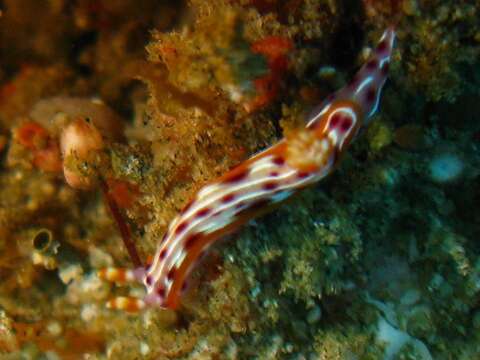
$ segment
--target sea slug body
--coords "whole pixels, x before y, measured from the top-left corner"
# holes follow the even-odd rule
[[[202,254],[217,240],[223,236],[234,231],[249,220],[270,210],[297,191],[317,182],[332,172],[353,139],[362,127],[366,126],[378,107],[381,92],[387,76],[395,35],[394,28],[388,28],[382,36],[375,50],[350,83],[330,96],[307,117],[305,127],[289,135],[278,143],[254,156],[199,191],[192,200],[170,224],[158,247],[152,263],[146,268],[131,270],[105,269],[99,273],[102,278],[112,281],[140,281],[145,285],[147,293],[144,299],[117,298],[109,302],[109,307],[134,311],[153,305],[173,309],[178,307],[189,274]]]

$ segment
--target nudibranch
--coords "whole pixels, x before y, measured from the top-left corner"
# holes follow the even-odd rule
[[[199,190],[192,200],[170,224],[159,245],[152,262],[148,267],[132,270],[111,268],[102,270],[99,274],[102,278],[111,281],[138,281],[145,285],[147,293],[143,299],[122,297],[111,300],[107,306],[128,311],[137,311],[147,306],[156,306],[173,309],[178,307],[189,274],[202,254],[219,238],[234,231],[248,221],[270,210],[299,190],[317,182],[332,172],[351,142],[362,128],[366,126],[378,107],[381,91],[386,80],[395,36],[394,28],[388,28],[383,34],[376,48],[349,84],[331,95],[306,117],[306,126],[290,134],[275,145],[257,154],[208,185]]]

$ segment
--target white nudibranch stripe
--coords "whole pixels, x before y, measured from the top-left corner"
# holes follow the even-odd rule
[[[368,85],[373,81],[373,77],[372,76],[368,76],[367,78],[362,81],[356,90],[354,94],[357,95],[364,90],[367,86]]]
[[[309,121],[306,126],[308,128],[310,127],[319,119],[325,114],[327,113],[330,108],[331,104],[332,103],[327,103],[318,114],[317,114],[310,120]]]
[[[394,31],[390,28],[385,31],[377,47],[366,64],[358,72],[354,81],[332,95],[306,119],[307,123],[304,128],[281,140],[275,145],[256,155],[224,175],[215,182],[200,189],[194,198],[171,223],[163,239],[159,245],[151,266],[144,269],[136,269],[134,278],[143,280],[147,290],[144,300],[121,298],[109,303],[112,308],[139,309],[149,306],[158,306],[174,309],[178,307],[188,274],[208,247],[224,235],[235,230],[248,221],[261,213],[271,209],[272,205],[280,203],[301,189],[318,181],[331,172],[355,135],[377,108],[381,90],[384,85],[394,38]],[[123,278],[132,281],[132,275],[103,271],[103,279]]]

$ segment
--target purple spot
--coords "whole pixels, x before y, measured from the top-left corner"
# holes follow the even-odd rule
[[[330,120],[329,126],[331,130],[337,127],[339,123],[342,118],[340,114],[336,113],[337,114],[334,114]]]
[[[372,87],[370,88],[369,88],[366,94],[366,100],[368,103],[372,103],[375,99],[376,95],[376,90]]]
[[[161,298],[164,298],[166,293],[165,290],[165,288],[161,287],[159,287],[156,291],[158,296]]]
[[[167,275],[167,279],[171,281],[172,281],[175,275],[176,269],[175,267],[172,267],[169,271]]]
[[[387,49],[387,45],[386,41],[383,41],[379,43],[377,47],[377,52],[383,52]]]
[[[241,201],[243,202],[241,202],[237,204],[236,204],[235,208],[238,209],[240,209],[244,207],[245,206],[245,202]]]
[[[235,199],[235,194],[231,193],[230,194],[226,194],[226,195],[222,197],[221,202],[225,204],[231,202]]]
[[[353,122],[351,118],[349,117],[345,117],[341,125],[341,131],[344,132],[348,131],[351,127]]]
[[[278,186],[278,184],[274,182],[266,182],[268,183],[263,184],[262,189],[268,191],[270,191],[276,189]]]
[[[147,276],[145,282],[146,280],[146,284],[149,286],[151,286],[153,282],[153,280],[151,276]]]
[[[275,171],[271,171],[273,172],[270,172],[269,176],[272,177],[278,177],[279,175],[279,173]]]
[[[167,253],[167,249],[163,249],[160,253],[159,255],[159,259],[162,260],[166,258]]]
[[[190,235],[187,239],[186,239],[184,247],[188,250],[189,249],[193,246],[194,246],[195,242],[201,237],[201,233],[198,233]]]
[[[181,293],[184,293],[187,289],[187,281],[184,281],[181,287]]]
[[[175,230],[175,234],[179,234],[187,227],[188,223],[187,221],[180,223],[176,228]]]
[[[389,62],[387,61],[386,60],[383,64],[383,65],[381,69],[383,75],[386,76],[388,74],[389,68]]]
[[[247,169],[237,172],[232,173],[234,174],[230,174],[225,178],[224,183],[234,183],[239,182],[245,179],[248,175],[249,171]]]
[[[310,174],[311,173],[302,171],[298,173],[297,176],[300,179],[304,179],[310,176]]]
[[[375,59],[371,59],[373,60],[368,61],[366,65],[366,68],[371,71],[375,70],[378,66],[378,61]]]
[[[196,214],[196,215],[197,218],[201,218],[207,216],[209,213],[210,215],[211,209],[209,208],[204,208],[199,210],[198,210]]]
[[[279,156],[278,156],[273,159],[273,163],[278,166],[283,166],[285,163],[285,159],[283,157]]]
[[[249,206],[248,210],[253,210],[253,211],[261,209],[267,206],[270,202],[268,199],[263,199],[255,202],[251,205]]]

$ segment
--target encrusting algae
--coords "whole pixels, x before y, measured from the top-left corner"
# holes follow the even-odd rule
[[[428,0],[342,1],[333,0],[149,1],[58,1],[41,4],[31,0],[4,0],[0,7],[0,358],[99,359],[474,359],[480,354],[478,298],[480,293],[479,212],[472,210],[480,200],[480,128],[476,122],[480,83],[479,1]],[[133,284],[110,285],[96,275],[101,269],[147,263],[173,219],[201,188],[259,151],[295,134],[312,108],[347,83],[373,51],[373,46],[393,20],[398,38],[384,91],[373,125],[355,141],[334,174],[266,216],[251,222],[213,247],[190,276],[189,287],[176,311],[154,307],[135,313],[105,308],[116,297],[144,297],[143,287]],[[454,174],[448,159],[455,159],[462,170]]]

